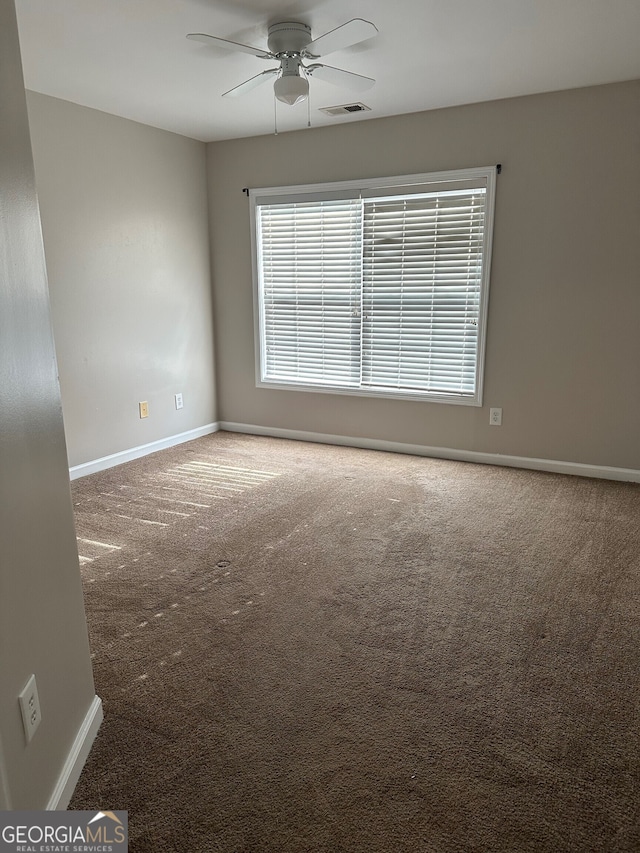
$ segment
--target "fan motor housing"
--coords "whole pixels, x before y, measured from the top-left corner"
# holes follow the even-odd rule
[[[311,29],[308,25],[298,22],[282,22],[271,25],[268,30],[268,48],[271,53],[276,54],[290,53],[297,54],[301,53],[304,49],[311,41]]]

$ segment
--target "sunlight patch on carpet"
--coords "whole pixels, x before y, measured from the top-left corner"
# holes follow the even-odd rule
[[[121,550],[121,546],[96,540],[78,536],[77,538],[80,566],[85,565],[92,562],[102,555],[109,554],[114,551]]]
[[[214,463],[194,460],[176,466],[161,473],[157,476],[163,477],[187,489],[204,492],[211,497],[222,498],[227,497],[229,493],[241,493],[278,477],[280,473],[258,470],[254,470],[241,467],[220,465]]]

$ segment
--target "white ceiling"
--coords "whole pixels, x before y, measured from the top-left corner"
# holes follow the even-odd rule
[[[185,39],[188,32],[202,32],[258,47],[266,46],[267,27],[278,20],[298,20],[309,24],[315,38],[356,16],[374,22],[379,36],[326,58],[326,63],[377,79],[372,90],[359,94],[311,79],[311,125],[318,126],[541,92],[640,78],[640,0],[298,0],[16,0],[26,87],[33,90],[206,141],[273,133],[274,103],[270,82],[240,98],[222,99],[220,94],[271,65],[248,54],[233,53]],[[279,131],[306,127],[307,105],[288,107],[278,103]],[[361,100],[372,112],[329,118],[318,109]]]

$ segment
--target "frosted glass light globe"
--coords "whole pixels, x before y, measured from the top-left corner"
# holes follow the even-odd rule
[[[284,75],[275,81],[274,88],[275,96],[279,101],[292,106],[308,98],[309,86],[307,79],[297,75]]]

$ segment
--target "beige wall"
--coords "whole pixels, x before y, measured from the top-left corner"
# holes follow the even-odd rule
[[[72,743],[94,699],[94,693],[75,538],[59,390],[50,321],[47,286],[13,2],[1,2],[0,11],[0,265],[0,569],[0,807],[41,808],[48,804]],[[36,674],[43,719],[30,744],[25,743],[17,696],[32,673]]]
[[[507,100],[272,136],[215,143],[208,145],[211,236],[216,325],[219,418],[224,421],[387,440],[430,446],[640,469],[640,285],[640,255],[638,189],[640,185],[640,83],[636,82]],[[498,179],[483,408],[261,389],[255,388],[249,206],[241,188],[283,185],[444,170],[500,163],[504,169]],[[488,407],[503,406],[503,427],[489,427]]]
[[[42,95],[28,92],[28,107],[50,287],[53,322],[60,376],[69,461],[72,466],[198,428],[215,421],[215,395],[204,143]],[[148,401],[150,414],[146,421],[139,418],[138,401]],[[176,412],[173,394],[184,394],[184,408]]]

